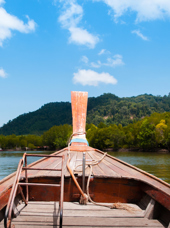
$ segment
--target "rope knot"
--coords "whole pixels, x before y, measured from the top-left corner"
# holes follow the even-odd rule
[[[81,195],[79,202],[81,205],[87,205],[88,201],[88,197],[87,194],[85,194],[83,195],[85,196]]]

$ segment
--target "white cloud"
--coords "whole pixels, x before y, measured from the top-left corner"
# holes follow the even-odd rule
[[[133,30],[132,33],[134,33],[141,38],[146,41],[148,41],[148,38],[141,33],[140,30]]]
[[[77,4],[75,0],[64,0],[66,1],[62,1],[60,2],[64,2],[64,7],[63,5],[64,10],[62,14],[61,14],[59,18],[59,22],[61,23],[64,28],[76,27],[79,22],[81,21],[83,14],[83,10],[81,6]]]
[[[168,0],[120,0],[95,0],[98,1],[102,1],[112,8],[112,9],[114,13],[114,17],[115,21],[121,16],[127,12],[128,10],[136,13],[137,15],[136,20],[137,22],[153,20],[159,19],[163,19],[170,16],[170,1]]]
[[[90,48],[94,48],[96,44],[99,40],[99,38],[95,36],[94,36],[91,34],[86,30],[81,28],[75,27],[70,27],[69,30],[71,34],[70,39],[69,37],[69,42],[71,43],[75,43],[79,45],[85,45],[89,47]]]
[[[96,36],[90,33],[85,29],[83,28],[79,28],[81,27],[77,25],[81,22],[83,15],[83,8],[79,5],[77,4],[76,0],[59,0],[65,4],[63,6],[64,10],[60,16],[59,19],[59,21],[64,29],[67,29],[70,33],[69,43],[74,43],[80,45],[85,45],[89,47],[90,48],[94,48],[95,46],[99,41],[99,40],[98,36]]]
[[[4,45],[3,44],[3,41],[8,38],[11,38],[12,34],[12,30],[14,30],[18,31],[22,33],[29,33],[35,30],[36,24],[32,19],[31,21],[27,15],[28,23],[26,24],[21,20],[17,18],[18,17],[12,15],[8,13],[7,12],[4,8],[0,7],[0,46]],[[0,4],[1,3],[4,2],[1,0]]]
[[[86,56],[82,56],[81,61],[87,64],[89,60]]]
[[[0,68],[0,77],[4,78],[7,77],[7,73],[5,72],[3,68]]]
[[[93,86],[98,86],[99,83],[112,84],[116,84],[117,82],[117,80],[112,76],[108,73],[104,73],[106,72],[99,73],[95,72],[96,71],[81,69],[83,70],[78,70],[78,72],[76,73],[74,73],[73,81],[75,84],[78,83],[84,86],[86,85]]]
[[[106,49],[102,49],[98,54],[99,55],[101,55],[105,53]]]
[[[116,67],[119,66],[124,65],[123,58],[121,55],[117,54],[118,55],[115,55],[111,58],[107,58],[107,61],[103,63],[101,61],[97,61],[97,63],[91,62],[91,67],[98,68],[102,66]]]
[[[123,57],[122,56],[117,54],[118,55],[114,55],[113,58],[107,58],[107,62],[105,63],[102,64],[106,66],[114,67],[122,65],[124,65],[124,63],[122,59]]]
[[[108,54],[106,55],[111,54],[111,52],[105,49],[103,49],[97,54],[99,55]]]

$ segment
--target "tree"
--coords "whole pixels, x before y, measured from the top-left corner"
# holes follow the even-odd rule
[[[123,129],[121,125],[117,126],[118,125],[113,125],[109,128],[110,136],[110,144],[112,144],[112,148],[117,149],[121,147],[123,147],[125,136],[124,130]]]
[[[28,146],[28,148],[32,150],[33,149],[35,149],[35,145],[31,143],[29,143]]]
[[[108,130],[107,129],[109,128],[97,128],[95,131],[95,132],[91,138],[90,143],[91,146],[102,150],[108,148],[110,146],[109,135],[110,135]]]
[[[156,144],[155,135],[155,127],[154,125],[149,123],[148,119],[146,119],[142,122],[139,133],[137,137],[139,141],[139,146],[145,150],[149,150],[155,148]]]
[[[88,127],[86,137],[89,143],[89,145],[93,146],[92,145],[91,142],[98,128],[93,124],[92,124],[88,125]]]
[[[54,143],[54,144],[57,149],[64,148],[66,145],[67,147],[68,141],[68,140],[70,137],[72,133],[72,127],[69,125],[66,124],[62,126],[59,126],[57,131],[56,133],[56,137]]]
[[[159,124],[156,125],[156,130],[155,132],[156,140],[159,146],[160,145],[165,146],[166,142],[165,139],[165,135],[164,135],[166,128],[167,130],[167,124],[166,126],[165,121],[166,120],[162,119]]]
[[[65,147],[67,144],[67,142],[72,132],[72,127],[70,125],[64,124],[66,125],[55,126],[51,128],[46,132],[43,135],[43,144],[50,147],[52,149],[59,149]]]
[[[106,124],[102,122],[101,122],[98,124],[98,128],[106,128]]]

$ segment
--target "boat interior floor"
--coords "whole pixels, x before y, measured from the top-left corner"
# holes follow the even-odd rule
[[[146,210],[143,210],[138,206],[134,204],[123,204],[119,205],[119,209],[111,209],[107,207],[95,205],[89,202],[87,205],[81,205],[77,202],[64,202],[63,207],[63,228],[92,227],[101,227],[105,228],[112,227],[136,227],[140,228],[145,227],[164,227],[160,221],[146,218]],[[59,202],[30,202],[26,207],[22,202],[15,210],[16,217],[12,221],[12,225],[15,225],[15,228],[26,228],[59,227]],[[4,227],[3,220],[0,224],[0,228]]]

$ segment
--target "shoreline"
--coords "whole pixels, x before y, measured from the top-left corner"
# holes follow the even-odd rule
[[[170,153],[170,151],[167,149],[153,148],[155,149],[149,150],[144,150],[140,148],[121,148],[117,149],[107,148],[108,149],[103,149],[103,151],[110,152],[116,152],[120,153],[125,152],[137,152],[135,153],[141,152],[146,153],[144,152],[159,153],[166,154]],[[59,149],[54,150],[46,149],[29,149],[25,150],[23,149],[19,149],[13,148],[15,149],[8,149],[0,150],[0,154],[2,152],[8,151],[10,152],[15,151],[16,153],[16,151],[20,152],[35,151],[46,151],[50,152],[49,151],[53,152],[54,151],[58,151]]]
[[[141,152],[146,153],[144,152],[159,153],[166,154],[170,153],[170,151],[168,149],[164,149],[156,148],[155,150],[155,148],[151,150],[144,150],[140,148],[121,148],[117,149],[107,148],[109,149],[104,149],[104,151],[109,152],[119,152],[117,153],[126,152],[137,152],[135,153]]]

